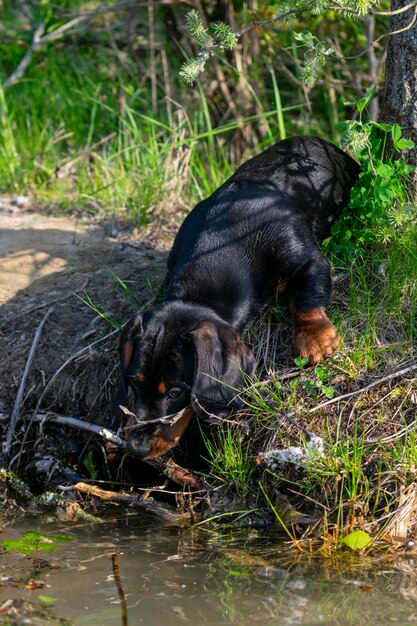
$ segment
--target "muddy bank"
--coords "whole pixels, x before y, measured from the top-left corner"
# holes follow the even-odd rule
[[[124,445],[78,427],[62,423],[40,423],[39,416],[55,413],[116,431],[122,426],[111,414],[111,397],[118,374],[116,342],[119,327],[138,309],[152,301],[162,281],[172,232],[151,239],[144,233],[119,232],[89,218],[45,217],[3,202],[1,210],[0,259],[1,328],[0,426],[4,443],[2,465],[18,474],[33,490],[29,495],[7,475],[1,475],[0,499],[6,504],[19,495],[25,509],[45,507],[46,501],[32,498],[82,481],[80,490],[64,491],[76,502],[74,508],[59,510],[59,515],[72,519],[84,513],[84,502],[91,504],[93,514],[101,515],[108,501],[172,520],[188,522],[198,516],[265,527],[274,522],[291,528],[295,535],[325,537],[326,550],[338,546],[343,535],[360,526],[375,536],[394,537],[405,543],[417,526],[415,476],[415,441],[417,394],[415,339],[411,331],[407,337],[400,322],[388,323],[382,306],[375,345],[369,347],[371,361],[358,364],[350,357],[366,325],[365,319],[350,327],[349,288],[355,278],[344,272],[335,282],[333,315],[338,313],[345,344],[341,352],[321,367],[304,369],[295,365],[291,345],[291,327],[286,308],[275,308],[274,314],[256,320],[246,335],[256,357],[260,378],[250,385],[247,405],[237,419],[205,433],[194,419],[174,452],[147,464],[124,454]],[[382,273],[375,287],[375,294],[386,287]],[[16,424],[9,442],[7,438],[14,415]],[[207,470],[204,481],[196,470]]]

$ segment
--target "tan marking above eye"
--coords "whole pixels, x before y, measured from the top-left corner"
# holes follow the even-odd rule
[[[167,390],[167,387],[165,383],[161,381],[158,385],[157,389],[158,393],[162,395],[166,394]]]
[[[136,376],[136,380],[139,382],[143,382],[145,379],[145,377],[143,373],[138,373]]]

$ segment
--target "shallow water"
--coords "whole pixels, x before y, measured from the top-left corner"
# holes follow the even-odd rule
[[[9,598],[22,598],[36,602],[40,594],[57,598],[55,607],[57,616],[71,618],[75,625],[122,625],[120,603],[112,570],[112,555],[117,553],[121,580],[126,598],[128,625],[167,626],[171,624],[185,624],[217,626],[228,624],[251,625],[255,623],[270,625],[287,624],[354,625],[417,624],[417,555],[408,554],[394,560],[368,558],[350,554],[342,558],[326,560],[295,555],[280,538],[253,531],[219,533],[201,527],[192,529],[168,526],[149,518],[134,515],[118,521],[109,521],[102,524],[40,524],[38,520],[28,520],[5,528],[0,539],[18,539],[25,530],[40,530],[44,535],[64,533],[74,538],[58,550],[50,553],[37,552],[28,557],[15,552],[3,554],[0,563],[2,576],[18,576],[18,570],[30,571],[34,558],[44,559],[57,570],[44,565],[36,576],[46,584],[42,589],[28,589],[22,584],[0,586],[0,605]]]

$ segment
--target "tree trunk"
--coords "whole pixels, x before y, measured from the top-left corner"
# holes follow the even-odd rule
[[[385,71],[385,84],[380,116],[381,120],[388,123],[399,123],[404,129],[404,136],[413,140],[415,145],[413,149],[403,152],[402,157],[411,165],[416,166],[417,160],[417,31],[416,6],[404,12],[390,17],[390,34],[387,50],[387,57]],[[409,4],[409,0],[391,0],[391,10],[395,11]],[[417,170],[412,176],[412,193],[415,199],[417,196]]]

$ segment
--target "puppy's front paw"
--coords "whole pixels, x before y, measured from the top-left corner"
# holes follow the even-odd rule
[[[340,344],[340,337],[336,329],[326,315],[324,308],[320,308],[305,312],[298,312],[293,309],[292,312],[294,324],[294,345],[296,354],[309,360],[310,365],[316,365],[324,358],[330,357],[338,348]]]

